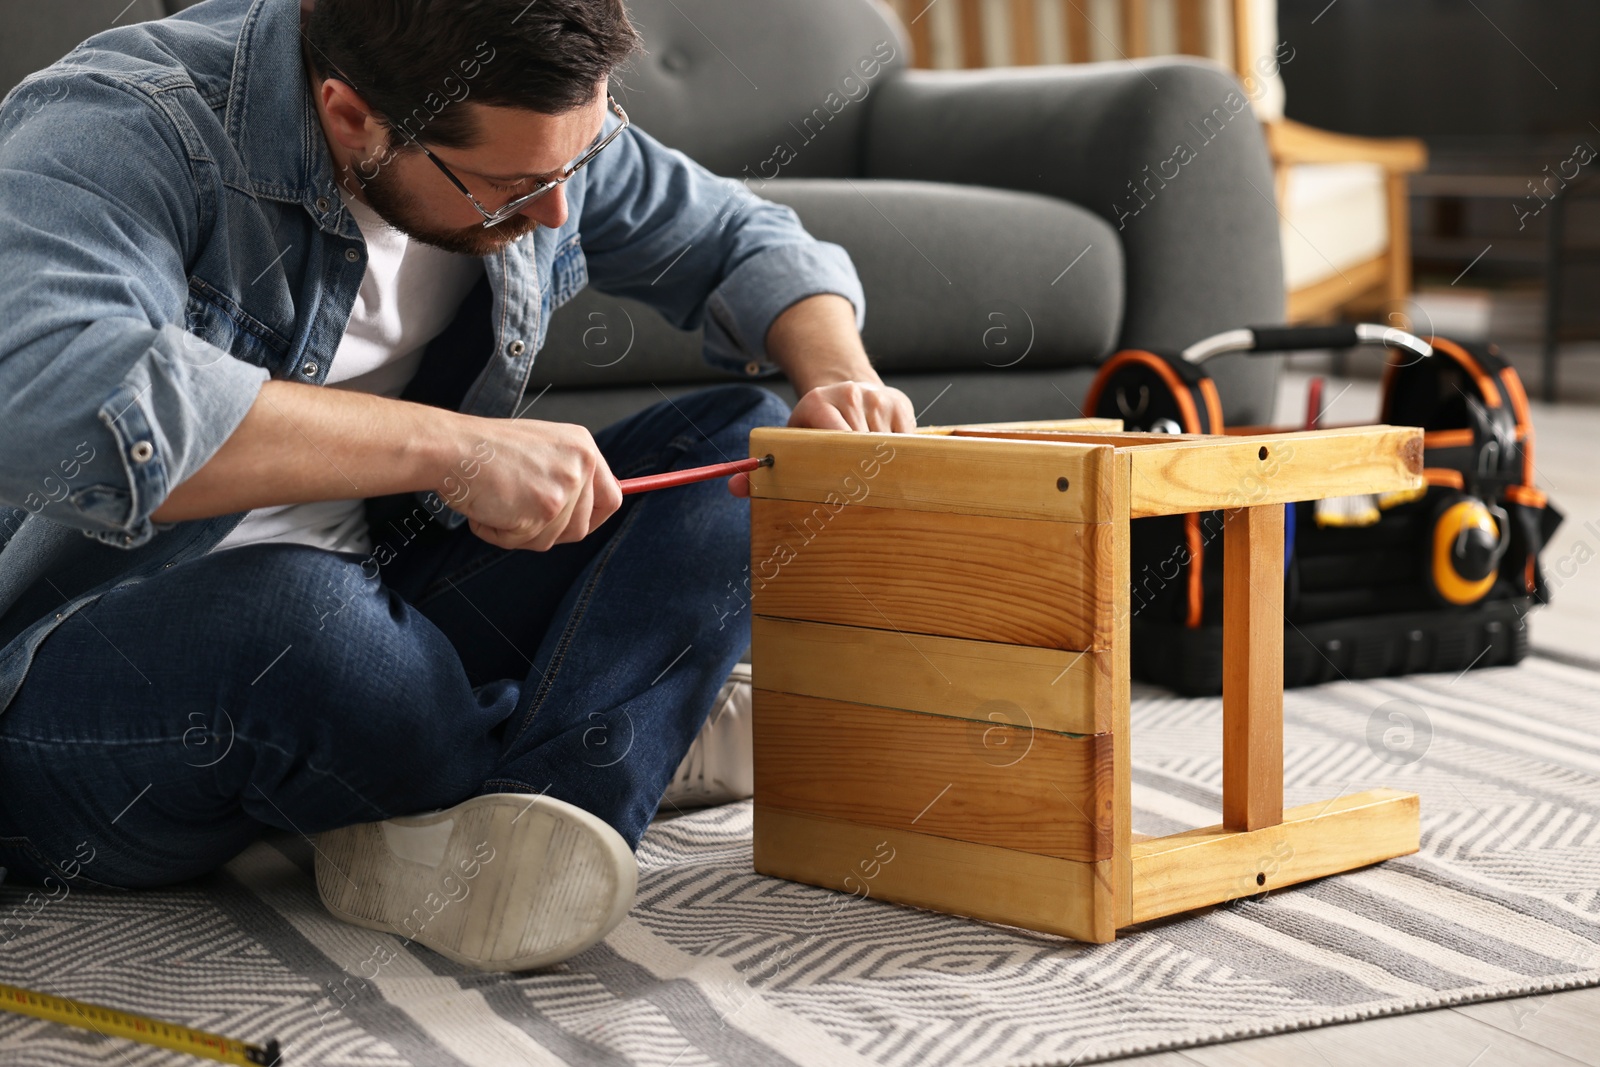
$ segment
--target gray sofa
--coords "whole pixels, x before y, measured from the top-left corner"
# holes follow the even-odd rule
[[[636,123],[721,175],[752,178],[759,194],[792,207],[815,236],[844,245],[858,266],[867,296],[865,343],[885,379],[907,391],[926,423],[1075,416],[1096,363],[1121,346],[1180,348],[1214,331],[1282,320],[1282,276],[1271,170],[1259,129],[1224,69],[1189,59],[945,73],[910,69],[907,35],[887,6],[871,0],[629,0],[648,50],[614,79],[612,89]],[[699,359],[700,335],[676,330],[646,306],[587,290],[557,312],[530,381],[530,395],[550,387],[528,415],[598,426],[674,393],[733,378]],[[99,29],[190,6],[181,0],[74,0],[67,5],[13,4],[0,11],[0,92]],[[1211,363],[1230,423],[1267,419],[1277,374],[1274,360],[1223,357]],[[793,400],[785,384],[766,383]]]

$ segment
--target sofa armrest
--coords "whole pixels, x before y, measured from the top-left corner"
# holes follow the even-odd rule
[[[1282,165],[1359,162],[1374,164],[1391,173],[1415,173],[1427,166],[1427,149],[1422,141],[1410,138],[1368,138],[1329,132],[1286,119],[1266,123],[1265,132],[1270,154],[1275,164]]]
[[[1099,213],[1118,233],[1125,259],[1126,307],[1120,341],[1123,346],[1177,350],[1213,333],[1242,326],[1284,321],[1284,296],[1280,238],[1271,160],[1245,91],[1223,67],[1204,61],[1170,58],[1150,61],[964,71],[905,71],[887,80],[869,100],[865,165],[868,177],[894,177],[986,185],[1050,194]],[[1276,359],[1222,357],[1207,366],[1219,385],[1229,423],[1270,420],[1274,400]],[[1085,249],[1060,249],[1063,268]]]

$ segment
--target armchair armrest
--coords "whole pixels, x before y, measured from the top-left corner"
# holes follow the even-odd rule
[[[1078,204],[1109,221],[1123,245],[1126,287],[1122,346],[1179,350],[1201,338],[1233,327],[1284,321],[1283,271],[1272,167],[1261,130],[1240,84],[1221,66],[1202,60],[1168,58],[1159,60],[965,71],[905,71],[886,80],[869,100],[864,158],[866,175],[985,185],[1049,194]],[[1217,378],[1229,421],[1271,419],[1275,361],[1222,358],[1207,369]],[[1085,249],[1059,249],[1063,269]]]
[[[1269,152],[1277,165],[1356,162],[1377,164],[1390,173],[1411,173],[1423,170],[1427,164],[1427,152],[1423,141],[1410,138],[1366,138],[1329,132],[1291,120],[1283,119],[1266,124],[1265,131]]]

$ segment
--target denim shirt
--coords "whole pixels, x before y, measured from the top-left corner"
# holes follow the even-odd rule
[[[324,383],[363,278],[367,252],[355,221],[343,205],[302,62],[298,0],[211,0],[173,18],[106,31],[16,87],[0,105],[0,710],[11,703],[39,644],[60,621],[103,593],[209,552],[245,514],[175,523],[150,519],[172,489],[206,463],[241,422],[266,379]],[[514,417],[553,311],[591,281],[601,290],[646,301],[681,329],[705,328],[704,357],[716,366],[751,374],[774,372],[763,339],[776,315],[805,296],[831,291],[849,298],[864,321],[862,288],[845,250],[807,235],[791,208],[768,202],[631,127],[565,185],[570,217],[558,230],[541,227],[485,260],[489,300],[488,350],[425,355],[417,381],[444,356],[477,372],[475,378],[436,397],[406,396],[484,417]],[[419,495],[437,519],[454,528],[464,519],[429,492]]]

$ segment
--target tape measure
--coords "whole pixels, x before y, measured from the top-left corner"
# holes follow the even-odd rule
[[[0,1010],[39,1018],[96,1032],[109,1037],[118,1037],[242,1067],[271,1067],[282,1063],[278,1041],[272,1039],[264,1048],[208,1032],[175,1025],[138,1015],[0,983]]]

